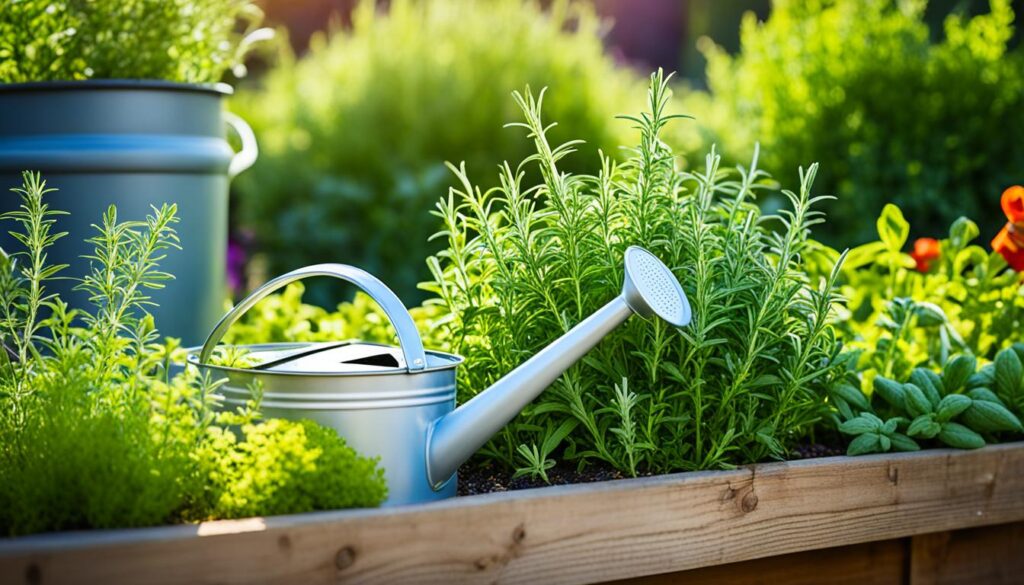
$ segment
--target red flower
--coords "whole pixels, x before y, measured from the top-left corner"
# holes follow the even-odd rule
[[[930,269],[931,261],[940,257],[940,246],[939,241],[933,238],[919,238],[914,243],[913,250],[910,255],[915,260],[917,272],[926,272]]]
[[[999,252],[1013,269],[1019,272],[1024,271],[1024,187],[1017,185],[1005,190],[1001,198],[1001,206],[1008,219],[1007,223],[993,240],[991,244],[994,251]]]

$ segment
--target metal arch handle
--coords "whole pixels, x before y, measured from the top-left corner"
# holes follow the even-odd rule
[[[233,178],[250,167],[256,162],[259,151],[257,140],[251,127],[240,117],[226,110],[223,114],[224,123],[236,133],[241,143],[241,150],[234,154],[229,164],[228,173],[229,178]]]
[[[251,293],[227,313],[217,324],[203,345],[199,359],[200,364],[206,363],[213,350],[230,327],[246,312],[265,297],[291,283],[311,276],[331,276],[354,284],[366,293],[380,305],[395,328],[408,370],[417,371],[426,368],[426,357],[421,338],[411,317],[401,300],[382,281],[365,271],[348,265],[329,263],[309,266],[292,271],[269,281]]]

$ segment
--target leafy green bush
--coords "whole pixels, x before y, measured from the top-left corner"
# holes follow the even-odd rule
[[[129,78],[166,80],[175,82],[206,83],[219,81],[227,70],[239,64],[249,44],[245,34],[236,31],[239,20],[245,20],[250,33],[262,15],[255,5],[248,0],[22,0],[5,2],[0,14],[0,83],[63,80]]]
[[[551,145],[541,113],[541,97],[515,94],[537,152],[517,167],[502,166],[499,189],[485,190],[472,185],[465,167],[455,169],[461,185],[437,206],[448,247],[429,261],[435,280],[430,286],[449,318],[439,324],[451,350],[467,357],[468,366],[460,371],[460,401],[470,398],[620,293],[624,249],[642,244],[667,263],[682,282],[693,309],[693,323],[679,330],[662,322],[631,318],[571,369],[484,448],[483,455],[540,477],[558,456],[582,464],[598,460],[629,473],[723,467],[781,456],[824,414],[824,389],[841,370],[836,339],[828,322],[838,268],[827,278],[809,282],[802,262],[810,227],[823,220],[814,208],[823,198],[810,195],[817,167],[802,170],[798,192],[783,191],[792,207],[775,216],[761,215],[754,194],[767,186],[756,161],[734,174],[721,169],[713,151],[699,173],[680,172],[675,166],[675,155],[659,138],[672,117],[665,112],[669,90],[660,72],[652,76],[647,112],[630,119],[640,133],[640,142],[623,165],[602,155],[599,175],[568,174],[559,166],[573,152],[574,143]],[[523,183],[525,168],[534,166],[543,178],[538,184]]]
[[[1024,378],[1019,361],[1024,352],[1021,330],[1024,325],[1024,282],[1000,255],[973,244],[979,228],[963,216],[952,223],[947,240],[917,240],[911,254],[903,252],[911,229],[899,208],[888,203],[876,223],[879,239],[848,252],[843,266],[841,291],[848,302],[848,309],[838,305],[836,327],[847,353],[848,374],[828,390],[835,430],[851,436],[848,454],[918,450],[920,441],[960,448],[975,448],[1009,437],[1018,437],[1023,430],[1019,418],[1024,415]],[[838,256],[834,250],[821,249],[822,269]],[[994,360],[978,369],[978,364]]]
[[[635,78],[602,53],[601,23],[586,4],[558,0],[543,10],[535,0],[498,0],[484,3],[473,0],[393,0],[387,13],[379,11],[376,2],[364,0],[355,8],[352,26],[313,40],[309,53],[298,60],[286,55],[265,80],[263,89],[239,92],[231,107],[250,122],[260,140],[261,156],[253,168],[234,183],[240,225],[254,231],[259,249],[267,253],[269,273],[279,273],[306,264],[328,261],[355,264],[379,276],[409,302],[422,298],[415,285],[428,276],[422,262],[431,246],[426,243],[439,224],[428,214],[434,201],[452,184],[443,162],[465,159],[470,170],[483,173],[502,161],[526,157],[530,142],[518,133],[493,131],[515,115],[508,95],[525,83],[558,89],[548,106],[562,124],[551,131],[555,137],[585,136],[591,144],[613,154],[622,132],[609,121],[624,109]],[[306,296],[327,307],[338,300],[313,284]]]
[[[26,249],[13,257],[0,256],[0,329],[5,351],[0,352],[0,533],[11,535],[53,530],[150,525],[177,521],[379,504],[385,495],[384,478],[374,461],[358,457],[336,434],[307,422],[259,421],[258,399],[240,413],[214,412],[216,386],[191,368],[173,378],[168,374],[170,362],[182,352],[174,343],[158,344],[152,318],[142,310],[150,302],[146,292],[171,277],[156,268],[166,249],[177,246],[174,205],[159,208],[144,222],[119,222],[113,207],[105,216],[92,242],[91,270],[79,286],[91,294],[93,311],[72,310],[44,287],[63,267],[46,264],[47,248],[65,234],[57,233],[60,213],[44,204],[45,184],[35,175],[26,174],[21,209],[2,216],[19,226],[13,233]]]
[[[1009,0],[991,0],[991,13],[968,18],[952,15],[946,19],[944,39],[933,43],[922,17],[927,2],[893,0],[777,0],[769,19],[762,24],[749,14],[741,26],[742,51],[734,58],[707,42],[709,94],[691,94],[686,108],[696,113],[708,141],[714,141],[728,153],[746,153],[756,140],[765,147],[764,168],[779,175],[810,159],[822,163],[821,188],[839,198],[825,207],[831,219],[818,237],[844,246],[869,240],[873,234],[863,218],[877,216],[886,202],[893,202],[914,218],[920,236],[938,234],[960,214],[978,219],[984,233],[992,233],[1006,221],[992,202],[1007,185],[1017,182],[1024,163],[1024,147],[1020,140],[1024,127],[1024,52],[1007,50],[1014,16]]]
[[[973,356],[959,355],[947,361],[941,374],[924,367],[914,368],[905,384],[882,376],[874,377],[872,398],[878,395],[882,400],[871,400],[850,384],[840,384],[833,388],[831,397],[838,414],[837,427],[840,432],[853,436],[848,448],[848,454],[853,455],[878,452],[919,450],[918,441],[934,441],[947,446],[964,449],[980,448],[987,443],[999,442],[999,435],[1019,436],[1024,430],[1019,417],[1024,401],[1024,368],[1020,365],[1024,354],[1024,344],[1015,344],[998,352],[995,362],[976,371],[977,361]],[[1016,415],[1007,406],[1017,410]]]
[[[938,370],[956,353],[965,353],[987,360],[994,359],[998,351],[1024,338],[1024,285],[1019,274],[1009,268],[1002,256],[973,243],[980,233],[975,223],[962,217],[952,223],[948,238],[933,242],[935,256],[923,264],[904,251],[911,228],[898,207],[888,204],[876,223],[879,240],[849,250],[843,269],[841,290],[849,309],[839,308],[836,326],[847,350],[857,352],[857,370],[862,372],[865,392],[871,389],[873,376],[878,375],[902,380],[908,377],[912,369],[920,366]],[[835,259],[839,254],[830,250],[825,255]],[[827,270],[831,262],[823,261],[823,270]]]

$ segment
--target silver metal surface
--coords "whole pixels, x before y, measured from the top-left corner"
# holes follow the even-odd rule
[[[254,135],[241,119],[224,112],[222,102],[233,90],[224,84],[187,84],[150,80],[89,80],[24,83],[0,83],[0,181],[5,195],[0,199],[0,213],[19,210],[20,198],[7,190],[21,183],[22,170],[40,171],[50,187],[58,189],[46,195],[49,208],[68,212],[59,218],[54,229],[68,234],[46,249],[48,261],[69,266],[47,284],[47,293],[58,294],[71,308],[93,310],[90,294],[76,285],[91,269],[91,263],[82,256],[94,254],[95,225],[111,205],[116,206],[119,220],[142,220],[166,203],[178,206],[174,228],[182,249],[163,251],[159,268],[175,277],[146,292],[153,304],[146,306],[162,336],[178,337],[187,345],[200,344],[223,313],[223,300],[228,293],[226,263],[228,236],[229,179],[255,161],[257,150]],[[24,249],[24,244],[0,228],[0,247],[10,254]],[[239,135],[242,151],[235,154],[224,135],[228,127]],[[0,0],[0,13],[14,3]]]
[[[691,318],[691,308],[687,298],[679,282],[668,267],[652,254],[641,247],[631,246],[625,251],[625,276],[622,295],[633,310],[644,317],[654,315],[677,327],[682,327],[688,324]]]
[[[231,325],[247,311],[265,297],[293,282],[313,276],[330,276],[352,283],[368,294],[385,312],[395,329],[406,361],[406,369],[411,372],[425,369],[426,360],[422,343],[414,322],[402,302],[390,289],[374,276],[358,268],[340,264],[318,264],[291,271],[268,282],[250,294],[223,317],[211,333],[204,344],[199,359],[200,363],[206,363],[211,353]]]
[[[436,488],[445,484],[461,464],[465,461],[526,406],[607,334],[627,319],[633,312],[621,296],[616,298],[484,391],[432,425],[428,442],[428,473],[430,484]]]
[[[189,362],[227,380],[222,387],[226,407],[243,406],[250,398],[249,386],[258,381],[263,389],[262,410],[266,416],[293,419],[311,419],[335,429],[361,454],[379,457],[388,482],[389,496],[385,506],[443,499],[456,494],[456,469],[559,376],[631,314],[656,315],[675,325],[685,325],[690,320],[690,307],[676,278],[657,258],[639,247],[627,249],[623,293],[463,406],[455,409],[456,367],[463,358],[439,352],[425,352],[414,324],[399,300],[381,282],[361,270],[333,263],[300,269],[273,280],[251,294],[221,320],[200,351],[190,353]],[[360,342],[338,342],[311,344],[268,344],[247,346],[259,365],[246,369],[207,364],[211,352],[230,325],[264,296],[295,280],[314,275],[336,276],[360,286],[383,307],[399,334],[401,348]]]

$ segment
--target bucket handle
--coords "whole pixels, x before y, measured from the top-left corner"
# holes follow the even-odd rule
[[[223,114],[224,123],[236,133],[241,143],[241,150],[234,154],[229,164],[228,171],[229,178],[233,178],[250,167],[256,162],[258,155],[258,144],[254,133],[250,126],[240,117],[226,110]]]
[[[426,366],[426,358],[421,339],[415,324],[403,303],[384,283],[364,270],[343,264],[327,263],[300,268],[280,276],[266,283],[251,293],[227,313],[217,324],[203,345],[199,359],[199,364],[205,364],[216,346],[230,327],[246,312],[265,297],[291,283],[311,276],[330,276],[352,283],[371,297],[384,311],[396,330],[398,339],[405,359],[407,371],[422,371]]]

